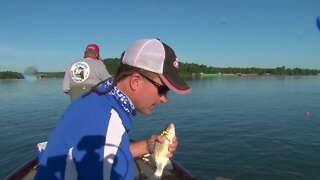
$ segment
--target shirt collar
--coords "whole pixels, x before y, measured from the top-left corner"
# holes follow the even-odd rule
[[[137,114],[133,103],[132,102],[126,94],[115,86],[109,91],[108,95],[109,94],[113,96],[117,99],[124,111],[126,111],[131,118]],[[99,86],[101,87],[98,88],[103,88],[104,90],[108,89],[108,87],[112,84],[114,79],[113,78],[109,78],[106,82]]]

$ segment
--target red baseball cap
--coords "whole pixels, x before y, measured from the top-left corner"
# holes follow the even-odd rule
[[[97,51],[99,54],[99,46],[95,44],[91,44],[87,45],[86,49],[91,49]]]

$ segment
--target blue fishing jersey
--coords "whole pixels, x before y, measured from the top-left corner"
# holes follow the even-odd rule
[[[109,93],[101,95],[94,92],[84,97],[80,96],[70,104],[50,136],[45,150],[39,155],[40,163],[35,179],[88,179],[92,180],[123,179],[134,179],[134,173],[133,157],[130,151],[130,141],[128,133],[133,124],[131,119],[136,113],[134,106],[129,98],[118,88],[114,87]],[[111,79],[96,88],[101,92],[106,90],[111,84],[113,80]]]

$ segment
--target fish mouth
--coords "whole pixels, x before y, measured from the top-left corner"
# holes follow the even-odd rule
[[[173,129],[175,128],[173,123],[171,121],[169,124],[168,122],[166,129],[170,130],[171,129],[175,130]]]
[[[172,134],[174,134],[175,130],[174,124],[171,122],[169,123],[168,123],[164,130],[163,130],[161,134],[165,139],[166,140],[170,142],[170,144],[172,140],[171,139]]]

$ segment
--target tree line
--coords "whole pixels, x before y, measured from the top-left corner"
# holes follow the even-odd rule
[[[286,68],[285,66],[273,68],[259,68],[253,67],[247,68],[219,67],[209,66],[201,64],[191,63],[184,63],[180,62],[179,65],[180,66],[179,70],[179,74],[183,77],[190,77],[193,75],[199,75],[200,73],[209,74],[215,74],[219,73],[228,74],[256,74],[261,75],[265,74],[276,75],[320,75],[320,70],[313,69],[291,68]],[[118,67],[120,64],[120,58],[109,58],[103,60],[104,65],[105,63],[106,68],[111,75],[115,75]],[[22,73],[7,71],[3,71],[5,72],[0,72],[0,79],[23,79],[23,75]],[[37,72],[41,74],[46,78],[64,78],[64,72]]]
[[[291,68],[285,68],[285,66],[273,68],[258,68],[254,67],[246,68],[240,68],[226,67],[228,68],[220,67],[216,67],[193,63],[184,63],[180,62],[179,65],[179,74],[184,77],[189,77],[193,74],[199,75],[200,73],[209,74],[215,74],[219,73],[228,74],[256,74],[261,75],[265,74],[278,75],[318,75],[320,74],[320,70],[313,69]],[[107,69],[110,74],[114,75],[121,61],[117,58],[110,58],[112,59],[108,59],[104,60],[104,64],[105,64]]]
[[[23,75],[21,73],[9,71],[2,71],[4,72],[0,72],[0,79],[22,79],[23,77]]]

